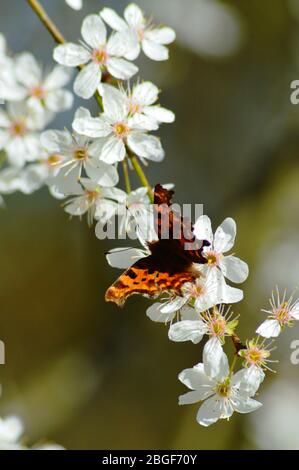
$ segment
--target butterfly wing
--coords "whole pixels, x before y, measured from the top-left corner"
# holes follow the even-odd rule
[[[172,243],[177,245],[177,252],[184,253],[184,257],[188,258],[190,263],[195,263],[204,264],[207,262],[206,258],[202,256],[202,251],[205,246],[209,246],[211,244],[206,240],[198,240],[193,232],[194,227],[190,220],[173,211],[171,206],[172,202],[172,198],[174,191],[163,188],[160,184],[156,184],[154,192],[155,216],[155,225],[157,234],[159,239],[167,239]]]
[[[134,294],[140,294],[152,298],[157,298],[164,290],[178,294],[182,285],[186,282],[192,281],[195,277],[192,273],[187,271],[183,272],[175,272],[171,273],[159,270],[159,262],[154,258],[156,257],[151,255],[147,257],[139,260],[135,264],[125,271],[107,291],[105,297],[106,301],[115,302],[118,306],[123,306],[127,298]]]
[[[192,268],[192,262],[205,263],[206,259],[202,255],[202,250],[205,243],[196,239],[193,233],[193,228],[192,224],[173,211],[171,207],[171,200],[174,192],[166,189],[160,185],[156,185],[154,193],[155,217],[156,230],[159,240],[147,243],[151,254],[139,260],[123,273],[107,291],[105,297],[106,301],[110,301],[122,306],[128,297],[134,294],[140,294],[152,298],[156,298],[164,291],[180,294],[180,290],[184,283],[193,281],[198,275]],[[185,250],[186,243],[192,244],[192,250]],[[180,229],[179,235],[176,239],[174,230]]]

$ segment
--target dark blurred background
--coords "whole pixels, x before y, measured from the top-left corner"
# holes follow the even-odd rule
[[[178,408],[177,397],[186,390],[177,380],[177,373],[201,360],[201,346],[172,343],[167,339],[167,326],[153,323],[144,315],[149,302],[142,298],[131,298],[123,310],[104,303],[104,291],[118,273],[106,265],[104,251],[119,244],[99,241],[84,221],[69,220],[58,203],[44,189],[31,196],[18,194],[6,198],[7,208],[1,211],[0,250],[0,337],[6,344],[6,366],[0,366],[1,399],[0,415],[19,414],[24,420],[29,441],[47,437],[71,449],[175,449],[299,448],[299,436],[296,428],[299,417],[299,367],[290,363],[290,341],[299,338],[299,326],[285,332],[274,355],[282,361],[274,366],[279,373],[271,376],[262,388],[261,398],[265,406],[252,416],[234,415],[229,424],[223,421],[207,429],[199,427],[195,420],[197,405]],[[290,82],[299,78],[299,1],[273,0],[214,1],[210,0],[142,0],[137,3],[158,22],[164,22],[175,28],[178,36],[167,63],[155,63],[143,57],[139,60],[141,78],[155,81],[162,90],[161,103],[176,112],[175,125],[161,127],[161,134],[167,158],[161,165],[153,164],[146,170],[151,182],[173,182],[176,186],[176,202],[202,204],[216,227],[227,216],[235,217],[238,227],[236,253],[250,264],[250,278],[244,286],[245,300],[234,306],[235,313],[240,314],[243,339],[254,334],[255,327],[265,319],[259,308],[266,307],[273,287],[288,288],[290,292],[299,284],[299,107],[290,103]],[[15,52],[30,50],[46,65],[52,64],[53,41],[24,0],[1,1],[0,31],[6,35],[10,48]],[[103,6],[111,6],[121,14],[127,1],[84,0],[84,8],[79,14],[73,11],[61,0],[43,0],[43,4],[68,39],[75,41],[80,37],[80,24],[85,14],[98,12]],[[73,112],[61,114],[51,128],[71,127]],[[76,105],[85,104],[78,99]]]

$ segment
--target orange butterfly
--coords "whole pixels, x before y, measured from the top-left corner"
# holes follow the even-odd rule
[[[165,291],[180,295],[183,284],[187,282],[191,282],[200,275],[193,267],[193,263],[204,264],[208,261],[202,255],[203,247],[211,245],[207,240],[201,241],[197,240],[193,232],[193,226],[171,209],[171,202],[174,191],[169,191],[159,184],[155,186],[154,197],[155,223],[157,228],[158,240],[147,243],[150,253],[150,255],[139,260],[123,273],[107,291],[105,297],[106,301],[115,302],[118,306],[123,306],[127,298],[133,294],[140,294],[148,297],[155,298]],[[174,226],[179,223],[180,231],[180,238],[174,238]],[[186,249],[186,244],[192,244],[192,249]],[[168,220],[167,226],[163,221]]]

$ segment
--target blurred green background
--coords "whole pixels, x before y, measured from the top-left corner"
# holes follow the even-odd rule
[[[195,420],[197,405],[178,408],[177,397],[186,390],[177,380],[177,373],[201,360],[201,346],[172,343],[167,339],[167,327],[152,322],[144,315],[149,302],[142,298],[131,298],[123,310],[104,303],[104,291],[119,273],[106,265],[104,253],[108,248],[119,246],[117,242],[99,242],[85,221],[69,220],[58,203],[44,190],[30,196],[18,194],[6,198],[7,208],[0,213],[0,307],[0,337],[6,344],[6,366],[0,366],[1,399],[0,415],[19,414],[24,421],[29,442],[46,437],[71,449],[210,449],[299,448],[297,425],[299,417],[299,367],[290,363],[290,341],[299,338],[299,327],[295,326],[281,337],[275,356],[281,360],[275,367],[279,373],[268,378],[260,391],[264,407],[251,416],[234,415],[229,423],[221,422],[207,429],[199,427]],[[299,106],[290,104],[290,82],[299,78],[299,0],[240,0],[220,2],[209,0],[144,0],[137,3],[158,22],[164,22],[177,29],[178,37],[167,63],[155,63],[142,57],[139,62],[141,77],[155,82],[162,90],[161,103],[177,112],[175,125],[162,127],[161,134],[167,157],[162,164],[149,166],[147,173],[151,182],[173,182],[176,186],[176,201],[182,203],[203,203],[205,212],[211,217],[215,226],[228,216],[235,217],[238,227],[236,253],[250,264],[250,278],[244,286],[245,300],[234,306],[234,311],[241,315],[241,337],[253,336],[256,326],[265,318],[259,309],[266,306],[273,287],[288,288],[290,292],[299,284]],[[14,52],[30,50],[45,64],[52,64],[52,39],[39,23],[24,0],[1,1],[0,29]],[[75,14],[62,0],[41,1],[68,39],[77,40],[82,19],[87,13],[98,12],[102,6],[112,6],[121,14],[127,1],[84,0],[84,11]],[[60,115],[51,128],[70,127],[73,112]]]

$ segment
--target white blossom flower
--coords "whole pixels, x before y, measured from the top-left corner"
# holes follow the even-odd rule
[[[0,194],[10,194],[14,192],[19,191],[25,194],[31,194],[41,188],[44,184],[48,178],[49,172],[46,165],[38,163],[31,163],[25,167],[19,168],[20,167],[9,166],[5,167],[0,173]]]
[[[150,24],[146,19],[141,9],[136,4],[132,3],[127,6],[124,12],[124,20],[113,10],[109,8],[105,8],[101,11],[101,15],[105,22],[113,29],[119,32],[125,33],[129,36],[132,43],[132,47],[127,53],[125,57],[130,60],[135,60],[139,55],[142,47],[143,52],[152,60],[160,61],[167,60],[169,56],[169,52],[166,46],[173,42],[176,36],[174,30],[168,27],[156,27]]]
[[[187,305],[184,298],[179,296],[166,296],[162,301],[153,303],[147,310],[146,313],[147,317],[151,319],[152,321],[165,324],[171,322],[178,317],[183,321],[195,321],[199,319],[199,315],[194,308]]]
[[[143,231],[147,225],[150,214],[150,201],[148,195],[148,191],[146,187],[140,187],[128,194],[124,192],[122,197],[118,199],[120,203],[118,211],[119,229],[119,236],[129,235],[131,239],[139,238],[139,241],[142,237]]]
[[[97,118],[88,117],[78,118],[73,121],[73,129],[79,134],[96,139],[94,144],[100,159],[106,163],[111,164],[124,160],[127,152],[126,145],[135,154],[142,159],[147,159],[159,162],[164,158],[164,151],[158,138],[147,133],[150,130],[156,130],[159,126],[153,122],[136,115],[132,117],[128,115],[127,104],[123,94],[118,90],[110,87],[104,90],[103,102],[104,112]]]
[[[207,260],[207,264],[203,265],[203,270],[218,269],[222,272],[225,277],[231,281],[237,283],[241,283],[245,281],[248,276],[248,265],[243,261],[232,255],[225,256],[224,254],[231,250],[234,244],[236,235],[236,222],[231,218],[226,218],[217,229],[214,236],[212,231],[211,222],[208,216],[204,215],[198,218],[194,226],[194,232],[197,238],[207,240],[210,242],[210,246],[203,248],[203,255]]]
[[[133,86],[132,91],[131,89],[125,90],[123,87],[119,89],[123,93],[127,108],[128,115],[142,117],[143,120],[149,119],[149,129],[151,129],[152,121],[157,124],[164,123],[172,123],[175,119],[175,114],[171,111],[160,106],[161,105],[154,104],[158,101],[159,90],[156,85],[148,81],[140,83]],[[115,88],[108,84],[101,84],[99,87],[99,92],[104,98],[107,88],[110,93],[114,92]],[[119,99],[117,95],[115,99]]]
[[[76,10],[78,10],[82,9],[83,3],[83,1],[81,0],[65,0],[68,5],[72,8]]]
[[[198,364],[192,368],[182,371],[179,375],[179,380],[191,390],[191,391],[179,397],[179,405],[192,404],[201,401],[203,402],[198,411],[197,416],[197,422],[204,426],[208,426],[216,422],[220,419],[229,419],[232,415],[234,411],[241,413],[248,413],[256,410],[263,405],[252,398],[256,393],[264,377],[264,373],[259,368],[253,367],[243,369],[232,375],[231,376],[227,357],[223,350],[219,341],[217,338],[212,338],[206,343],[203,353],[203,363]]]
[[[4,36],[0,33],[0,105],[4,100],[11,101],[17,101],[21,100],[25,98],[25,92],[23,88],[18,83],[16,77],[15,63],[12,57],[8,57],[7,52],[6,40]]]
[[[266,339],[261,340],[259,336],[258,338],[254,338],[246,341],[246,348],[242,349],[238,352],[239,356],[244,359],[243,366],[248,367],[253,366],[258,367],[264,370],[267,369],[273,371],[268,365],[268,363],[279,362],[269,359],[271,352],[276,348],[274,347],[270,348],[272,341],[268,344],[265,343]]]
[[[198,314],[205,311],[219,303],[221,303],[219,295],[221,291],[221,287],[219,290],[219,280],[220,276],[213,272],[208,274],[208,276],[202,275],[193,281],[185,283],[182,287],[182,295],[168,297],[162,302],[157,302],[147,309],[146,315],[153,321],[165,323],[171,321],[186,307],[189,312],[189,307],[192,306],[193,313],[192,318],[187,318],[187,320],[194,320],[193,328],[195,336],[190,332],[191,339],[200,338],[198,342],[202,339],[202,335],[206,333],[207,328],[197,322],[201,321]],[[195,330],[198,328],[198,336],[197,338]]]
[[[28,107],[26,103],[22,101],[23,102],[9,102],[7,105],[7,111],[0,109],[0,150],[4,150],[6,152],[9,163],[15,166],[22,167],[26,161],[33,161],[39,158],[41,152],[40,137],[38,132],[45,124],[43,117],[40,113]]]
[[[71,67],[76,67],[80,65],[84,65],[77,77],[74,84],[74,90],[77,95],[83,98],[88,99],[95,93],[102,79],[102,73],[108,71],[109,74],[117,79],[126,80],[132,77],[139,70],[136,66],[123,58],[127,51],[130,45],[126,36],[120,33],[113,33],[107,41],[107,33],[106,28],[99,15],[89,15],[84,20],[82,25],[81,32],[84,42],[80,45],[69,43],[57,46],[54,51],[54,58],[59,64]]]
[[[34,106],[39,105],[49,111],[55,113],[67,110],[71,108],[73,103],[73,95],[70,91],[63,89],[69,82],[72,76],[72,70],[62,66],[58,65],[49,73],[45,74],[41,67],[32,54],[28,53],[21,53],[16,59],[16,76],[20,84],[22,84],[25,90],[25,94],[28,98],[29,105],[33,103]]]
[[[231,336],[238,323],[237,318],[231,319],[232,315],[230,311],[230,306],[226,311],[223,304],[220,308],[214,307],[211,312],[207,311],[197,315],[196,319],[181,320],[171,325],[168,334],[169,339],[176,342],[191,341],[195,344],[200,342],[205,334],[206,334],[212,337],[216,337],[223,344],[226,336]]]
[[[41,135],[41,142],[44,148],[52,156],[56,155],[60,157],[52,163],[59,170],[50,184],[55,184],[58,190],[69,195],[72,191],[66,188],[71,180],[75,182],[81,177],[83,169],[88,177],[101,186],[108,187],[115,186],[118,182],[118,174],[115,167],[99,160],[97,157],[97,144],[92,142],[90,139],[76,133],[72,134],[68,131],[48,130]],[[90,118],[90,112],[83,108],[79,108],[76,113],[75,120],[83,117]]]
[[[73,216],[81,216],[87,213],[88,221],[89,225],[92,225],[94,218],[100,219],[102,223],[106,223],[110,217],[114,215],[117,209],[117,203],[115,200],[118,195],[118,188],[108,187],[104,187],[87,178],[80,178],[80,185],[72,197],[65,202],[64,207],[67,213]],[[106,216],[108,211],[110,216],[103,221],[104,213]]]
[[[256,331],[256,333],[266,338],[274,337],[278,337],[286,326],[292,327],[294,320],[299,320],[299,300],[293,301],[293,295],[286,301],[286,293],[285,291],[282,300],[277,288],[277,292],[276,299],[273,291],[270,301],[271,310],[261,310],[268,314],[268,318],[260,325]]]

